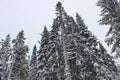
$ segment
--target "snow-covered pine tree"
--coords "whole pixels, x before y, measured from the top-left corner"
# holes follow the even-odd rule
[[[2,39],[1,43],[0,41],[1,46],[0,53],[0,61],[1,59],[0,64],[1,65],[0,69],[1,67],[0,72],[2,76],[2,80],[7,80],[8,78],[9,73],[10,69],[9,67],[10,63],[9,65],[9,59],[11,55],[12,51],[11,50],[11,46],[10,42],[11,44],[11,39],[9,34],[7,35],[5,40]]]
[[[64,67],[65,80],[79,80],[83,79],[84,80],[91,79],[95,79],[96,77],[95,72],[92,61],[90,57],[90,52],[85,50],[90,49],[92,53],[92,49],[91,48],[93,47],[94,48],[97,43],[97,39],[96,41],[95,38],[91,33],[91,32],[87,30],[87,28],[79,15],[77,13],[77,23],[75,23],[74,19],[72,17],[68,16],[66,12],[64,10],[61,3],[59,1],[56,8],[57,14],[57,19],[56,17],[57,21],[56,19],[58,26],[58,30],[59,30],[58,32],[60,36],[60,42],[62,47],[64,59],[64,61],[65,69]],[[77,65],[76,61],[77,62],[80,61],[81,58],[83,58],[82,66]],[[91,47],[89,46],[93,46]],[[79,46],[79,50],[78,48]],[[79,54],[81,55],[78,55]]]
[[[106,51],[100,43],[100,51],[97,47],[99,43],[95,36],[88,30],[84,23],[79,14],[76,14],[76,19],[79,31],[78,34],[77,38],[78,37],[76,41],[77,41],[78,48],[77,49],[79,54],[78,54],[80,58],[76,61],[80,63],[78,67],[79,69],[77,70],[81,70],[79,72],[79,74],[81,74],[84,76],[78,75],[81,76],[83,80],[85,79],[86,80],[90,79],[91,80],[104,80],[102,79],[108,80],[112,79],[114,77],[114,73],[115,73],[117,68],[116,67],[112,58]],[[106,61],[112,65],[109,65],[105,63]],[[96,70],[96,65],[99,65],[99,69],[97,68]],[[105,76],[104,78],[100,78],[104,76],[102,74],[106,75]],[[99,74],[100,70],[102,72],[99,76]],[[109,68],[109,69],[107,68],[111,66],[113,68]],[[109,76],[108,74],[107,72],[109,72]],[[100,55],[102,56],[99,56]]]
[[[70,54],[72,53],[68,53],[66,48],[65,41],[66,43],[65,39],[66,35],[65,32],[65,28],[67,24],[67,17],[68,17],[65,11],[64,12],[64,8],[62,6],[61,2],[58,2],[56,6],[56,13],[58,21],[59,28],[60,42],[61,47],[62,45],[63,50],[64,64],[65,68],[64,66],[64,72],[65,76],[64,74],[65,80],[72,80],[73,77],[72,76],[70,67],[71,67],[68,60],[69,60],[68,57],[69,59],[69,54]]]
[[[78,28],[76,24],[76,23],[72,17],[68,16],[67,19],[66,24],[67,22],[65,30],[66,37],[65,35],[65,44],[68,58],[68,63],[70,66],[71,72],[71,76],[72,80],[80,80],[78,77],[77,70],[78,72],[77,67],[77,63],[76,65],[77,59],[77,42]]]
[[[46,27],[44,27],[44,29],[40,43],[40,49],[38,50],[37,63],[37,68],[38,80],[41,79],[39,80],[43,80],[45,77],[45,80],[48,78],[46,74],[49,72],[48,59],[48,47],[49,37],[49,33]]]
[[[35,44],[33,50],[30,63],[29,68],[29,80],[37,80],[37,48]]]
[[[47,40],[45,37],[44,40],[45,40],[44,42],[42,38],[41,44],[42,43],[46,42],[45,41],[49,41],[45,43],[47,44],[41,45],[39,52],[40,51],[39,55],[43,54],[44,56],[38,59],[42,59],[37,62],[41,61],[44,64],[42,70],[47,70],[42,72],[45,72],[43,73],[38,73],[43,76],[42,80],[82,80],[101,80],[103,79],[108,80],[113,78],[113,76],[109,76],[116,71],[116,67],[114,67],[114,70],[110,68],[108,69],[106,68],[110,65],[105,64],[105,60],[108,60],[108,62],[112,62],[112,59],[106,59],[107,55],[106,55],[99,57],[100,51],[97,47],[98,47],[98,41],[94,35],[90,32],[84,23],[79,14],[76,14],[76,23],[74,20],[71,16],[68,16],[61,4],[59,1],[58,4],[56,6],[56,12],[57,16],[54,20],[52,28],[51,32],[50,30],[49,39],[47,36]],[[100,74],[96,72],[99,71],[103,69],[104,66],[104,69],[102,73],[103,74],[107,76],[104,78],[101,77],[104,75],[98,75]],[[96,65],[100,65],[100,68],[96,68]],[[111,72],[109,75],[104,71]],[[45,60],[45,56],[47,56],[46,62]],[[115,66],[114,62],[113,65],[114,66]],[[102,63],[103,65],[100,64]],[[105,67],[106,65],[107,67]],[[41,66],[41,63],[40,64]]]
[[[117,80],[117,68],[114,61],[113,62],[113,58],[108,54],[106,50],[100,42],[99,41],[98,54],[93,54],[95,55],[94,58],[94,67],[96,68],[97,78],[97,79],[104,80],[104,79],[111,80]]]
[[[100,24],[105,25],[109,25],[110,27],[108,33],[106,35],[107,39],[106,37],[106,42],[108,46],[112,45],[111,53],[112,51],[112,53],[116,51],[116,57],[119,57],[120,55],[120,44],[119,46],[120,42],[120,31],[119,33],[120,29],[120,24],[119,26],[120,22],[120,5],[118,1],[119,0],[99,0],[97,4],[97,6],[100,6],[102,10],[101,9],[101,14],[99,14],[103,17],[99,20]]]
[[[89,32],[83,21],[78,13],[76,15],[76,22],[74,22],[74,20],[72,20],[72,24],[71,28],[72,32],[73,32],[72,34],[70,33],[71,37],[71,38],[73,41],[75,46],[74,49],[76,46],[76,50],[74,50],[76,57],[76,76],[77,80],[88,80],[88,79],[92,80],[96,79],[96,75],[91,58],[91,54],[92,55],[90,52],[90,51],[92,52],[92,47],[95,47],[96,42],[97,42],[96,38],[92,35],[90,31]],[[69,33],[70,32],[71,32],[70,30]]]
[[[35,64],[36,66],[36,60],[37,62],[36,58],[37,60],[37,49],[36,45],[34,45],[32,54],[31,58],[30,65],[32,68]]]
[[[98,42],[95,36],[88,30],[83,21],[79,15],[80,14],[76,14],[76,18],[77,22],[75,22],[73,18],[67,15],[67,14],[64,10],[61,3],[59,1],[56,8],[57,13],[57,17],[56,19],[58,27],[58,33],[60,37],[59,36],[61,46],[62,46],[63,53],[64,59],[64,63],[65,69],[64,67],[65,80],[77,80],[75,79],[79,80],[83,79],[84,80],[89,80],[87,79],[96,80],[97,78],[97,73],[96,73],[94,65],[95,61],[94,60],[94,56],[95,58],[97,53],[98,54],[97,46]],[[99,60],[98,58],[97,61]]]
[[[17,38],[12,41],[13,45],[13,55],[14,53],[13,58],[13,62],[11,68],[10,80],[12,79],[13,80],[27,80],[28,78],[28,70],[27,72],[28,68],[28,63],[27,62],[29,61],[26,60],[26,56],[28,52],[28,50],[29,50],[27,45],[25,45],[25,41],[24,32],[23,30],[19,32],[19,34],[15,37]]]
[[[50,78],[53,80],[64,80],[65,76],[64,78],[64,66],[65,66],[63,57],[64,55],[63,50],[63,46],[61,38],[62,38],[61,35],[61,28],[60,30],[61,26],[60,28],[59,18],[57,16],[56,20],[55,18],[52,26],[52,30],[50,32],[49,45],[48,49],[49,53],[48,62],[50,66],[51,64],[51,74],[54,75]]]

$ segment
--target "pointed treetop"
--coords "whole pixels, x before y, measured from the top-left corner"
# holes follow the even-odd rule
[[[53,20],[52,28],[51,32],[54,31],[56,31],[58,28],[58,20],[56,19]]]
[[[10,38],[10,34],[9,33],[6,37],[6,38]]]
[[[18,44],[19,41],[21,44],[21,41],[24,45],[24,41],[26,38],[24,36],[24,32],[25,31],[21,30],[16,37],[16,39],[14,39],[13,38],[12,43],[14,43]]]
[[[9,33],[6,37],[6,40],[9,41],[10,41],[11,38]]]
[[[76,18],[77,24],[81,26],[85,26],[85,24],[83,20],[79,14],[77,12],[76,14]]]
[[[62,6],[61,2],[58,2],[56,6],[56,11],[60,12],[62,10]]]
[[[36,45],[34,45],[32,54],[31,59],[30,66],[34,66],[36,63],[36,58],[37,60],[36,56],[37,52],[37,48]]]
[[[6,37],[5,41],[9,43],[11,38],[9,33]]]
[[[24,40],[25,40],[24,34],[24,30],[21,30],[17,36],[18,40],[20,38]]]
[[[2,41],[5,41],[6,39],[6,41],[10,40],[10,34],[8,34],[5,39],[5,40],[2,39]],[[1,42],[0,41],[0,43],[1,43]]]
[[[43,34],[41,35],[48,35],[49,34],[48,30],[46,26],[44,26]]]
[[[24,35],[24,30],[21,30],[19,33],[19,35]]]
[[[44,31],[47,31],[47,27],[45,25],[44,27]]]
[[[56,5],[56,14],[57,16],[61,16],[61,15],[65,14],[64,8],[62,6],[61,2],[58,2]]]
[[[47,43],[49,36],[49,31],[48,31],[46,26],[45,26],[43,31],[41,35],[42,37],[40,41],[38,41],[41,45],[45,43]],[[47,41],[46,42],[46,40],[47,40]]]
[[[59,1],[56,6],[59,7],[63,6],[62,5],[61,1],[60,3]]]
[[[98,41],[99,47],[99,49],[101,53],[104,53],[106,51],[102,44],[99,42]]]
[[[33,48],[33,51],[36,51],[37,47],[36,48],[36,43]]]
[[[10,41],[11,38],[9,33],[6,37],[6,39],[4,45],[7,46],[9,45],[10,47],[10,43],[11,39]]]
[[[77,13],[76,12],[76,17],[79,17],[81,20],[81,16]]]
[[[29,49],[27,45],[25,45],[25,39],[26,39],[24,35],[24,31],[22,31],[24,30],[20,31],[16,37],[17,38],[12,40],[13,46],[13,51],[17,51],[17,49],[20,53],[22,50],[26,52],[24,53],[23,51],[24,56],[27,52],[28,54]],[[19,49],[20,49],[20,50],[19,51]],[[16,52],[16,54],[17,54],[17,53]]]

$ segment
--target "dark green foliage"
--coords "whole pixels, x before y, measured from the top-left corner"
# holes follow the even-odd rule
[[[46,63],[42,68],[43,70],[46,69],[45,65],[46,67],[47,65],[47,70],[45,76],[44,74],[44,78],[55,80],[102,80],[104,79],[109,80],[115,77],[114,73],[118,70],[117,69],[112,58],[106,51],[101,44],[100,45],[98,41],[97,39],[88,29],[84,23],[84,22],[78,13],[76,15],[76,23],[74,20],[71,16],[67,15],[67,14],[64,10],[61,3],[59,1],[58,4],[56,6],[56,13],[57,17],[55,18],[52,26],[52,30],[49,33],[49,38],[45,40],[49,40],[48,43],[43,45],[43,46],[47,45],[47,46],[44,52],[46,53],[44,54],[48,54],[46,59],[47,59],[45,63]],[[55,79],[53,76],[53,75],[57,77]],[[98,48],[98,46],[99,44],[100,46],[100,48]],[[43,42],[45,42],[44,40]],[[43,48],[42,46],[41,48]],[[40,51],[42,51],[41,49]]]
[[[0,51],[0,73],[1,71],[0,75],[1,73],[1,78],[4,80],[8,79],[9,70],[10,70],[8,66],[11,64],[8,64],[8,62],[12,52],[11,45],[11,39],[9,34],[7,35],[5,40],[2,39],[1,43],[0,41],[1,46]]]
[[[106,35],[107,39],[106,37],[106,42],[108,46],[112,45],[112,47],[111,52],[113,52],[111,53],[116,52],[116,57],[119,57],[120,55],[120,45],[119,47],[120,41],[120,36],[119,38],[120,34],[119,32],[120,30],[120,25],[119,27],[120,21],[120,6],[118,1],[116,0],[99,0],[97,4],[97,6],[100,6],[102,8],[101,13],[100,17],[101,15],[102,17],[99,21],[100,24],[105,25],[109,25],[110,27],[108,33]]]
[[[16,38],[16,39],[13,40],[13,48],[14,60],[13,61],[12,74],[15,76],[13,77],[19,80],[27,80],[28,74],[27,68],[28,64],[26,58],[26,56],[28,52],[28,46],[26,46],[24,41],[25,39],[24,35],[24,31],[23,30],[20,32],[19,33]]]
[[[45,74],[47,70],[48,72],[48,66],[46,65],[48,60],[48,50],[47,52],[48,48],[49,34],[49,33],[46,27],[44,27],[44,29],[41,40],[40,45],[40,49],[38,50],[37,63],[37,69],[38,73],[37,71],[38,77],[38,78],[42,78]]]
[[[29,80],[37,80],[37,49],[35,44],[33,50],[30,63],[29,68]]]
[[[30,66],[35,66],[37,61],[37,50],[36,45],[34,45],[33,52],[31,57]]]
[[[100,44],[100,50],[97,48],[99,43],[96,38],[88,29],[85,25],[84,22],[78,13],[76,15],[76,23],[74,20],[71,16],[67,15],[67,14],[64,10],[61,3],[59,1],[58,4],[56,6],[56,13],[57,17],[55,18],[52,26],[52,30],[50,32],[49,39],[46,40],[49,40],[47,44],[46,54],[48,54],[47,59],[47,68],[48,66],[46,73],[47,76],[43,76],[49,79],[55,80],[59,79],[60,80],[97,80],[108,79],[112,79],[114,76],[114,72],[116,72],[116,67],[112,58],[109,54],[107,54],[104,48]],[[57,77],[53,79],[54,78],[50,75],[52,74]],[[44,70],[45,66],[42,67]],[[103,72],[101,71],[102,69],[103,71]],[[105,75],[105,77],[102,76]],[[46,45],[45,43],[44,45]],[[99,64],[99,68],[98,66]],[[108,68],[109,67],[111,68]],[[98,71],[100,72],[97,72]],[[109,77],[110,76],[112,77]]]
[[[13,41],[13,47],[11,50],[10,43],[10,38],[9,34],[6,38],[6,40],[2,40],[1,42],[0,55],[0,60],[4,59],[3,60],[6,64],[0,64],[0,68],[2,65],[6,66],[5,67],[6,70],[7,68],[6,74],[4,69],[2,68],[0,72],[1,72],[3,76],[4,74],[9,76],[6,76],[8,80],[12,78],[15,78],[12,80],[65,80],[117,80],[116,76],[117,74],[117,68],[113,59],[107,52],[103,45],[97,40],[96,36],[93,35],[91,31],[89,31],[83,20],[79,14],[77,12],[76,17],[76,22],[73,17],[72,17],[67,14],[62,6],[61,2],[58,2],[57,6],[56,4],[56,17],[53,22],[52,27],[52,28],[49,32],[45,26],[44,28],[40,42],[39,40],[40,46],[38,52],[37,49],[36,45],[34,46],[29,66],[26,57],[29,49],[27,45],[25,45],[25,41],[24,32],[23,30],[19,33]],[[118,16],[119,10],[119,6],[117,0],[99,0],[98,2],[98,6],[101,6],[103,9],[101,15],[104,17],[100,20],[100,24],[110,25],[111,27],[108,33],[107,32],[107,36],[112,35],[112,37],[108,38],[106,40],[108,44],[109,45],[113,44],[112,52],[116,51],[116,49],[119,49],[119,33],[115,31],[119,31],[119,14]],[[8,69],[8,65],[6,65],[7,61],[11,61],[11,62]],[[117,50],[118,52],[119,54],[119,50]]]

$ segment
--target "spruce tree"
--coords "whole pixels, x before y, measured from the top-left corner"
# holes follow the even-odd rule
[[[57,15],[53,22],[52,29],[50,32],[46,32],[49,33],[49,36],[44,35],[45,32],[45,29],[44,30],[42,37],[41,44],[39,52],[38,62],[40,62],[39,65],[39,74],[42,80],[85,80],[101,80],[106,79],[104,80],[109,80],[113,79],[114,76],[113,75],[116,71],[117,70],[115,65],[113,61],[111,56],[104,51],[106,50],[102,47],[98,48],[99,42],[95,36],[93,35],[91,31],[89,31],[87,27],[84,23],[84,22],[78,13],[76,15],[76,23],[73,18],[74,17],[72,17],[68,15],[67,14],[62,6],[61,2],[57,2],[59,3],[56,6],[56,15]],[[102,76],[105,75],[104,77]]]
[[[49,71],[49,67],[47,61],[48,63],[48,47],[49,37],[49,33],[46,27],[44,27],[44,29],[40,43],[40,49],[38,51],[37,64],[37,69],[38,73],[37,71],[38,77],[38,79],[47,78],[45,76]]]
[[[120,45],[119,47],[120,41],[120,36],[119,38],[120,34],[119,32],[120,30],[120,25],[119,27],[120,21],[120,5],[118,1],[119,0],[99,0],[97,4],[97,6],[100,6],[102,10],[101,11],[101,15],[99,15],[103,17],[99,20],[99,22],[100,24],[105,25],[109,25],[110,27],[108,33],[106,35],[106,42],[108,46],[112,45],[112,47],[111,52],[113,52],[111,53],[116,52],[116,57],[119,57],[120,55]]]
[[[81,58],[80,61],[81,59],[80,63],[81,63],[79,66],[80,70],[79,68],[80,72],[79,70],[80,74],[82,74],[87,73],[87,76],[86,74],[84,75],[85,77],[82,79],[88,80],[86,79],[99,80],[107,79],[108,80],[113,79],[114,75],[115,75],[114,72],[115,74],[117,69],[116,67],[112,57],[109,55],[102,45],[92,33],[88,30],[83,21],[78,13],[76,15],[76,19],[78,27],[80,31],[79,32],[77,41],[78,47],[79,57]],[[99,44],[100,46],[100,48],[96,48],[98,47]],[[100,68],[98,68],[96,70],[96,66]],[[107,64],[111,63],[110,64],[110,65]],[[101,71],[102,73],[99,72]],[[104,77],[102,76],[105,75]],[[109,66],[109,70],[108,68]],[[107,62],[109,63],[106,63]],[[82,65],[84,66],[81,66]],[[111,67],[113,68],[110,68]]]
[[[37,60],[37,50],[36,45],[34,45],[32,54],[30,64],[31,67],[35,65],[36,65],[36,60],[37,62],[36,58]]]
[[[96,47],[97,41],[96,37],[94,36],[93,35],[88,29],[84,23],[84,22],[79,14],[77,12],[76,17],[76,23],[77,27],[75,29],[76,35],[74,39],[75,39],[75,42],[77,47],[76,54],[77,52],[77,57],[76,61],[77,69],[78,72],[77,73],[78,78],[81,80],[81,79],[85,80],[92,79],[90,80],[95,80],[96,78],[96,73],[94,69],[94,66],[92,62],[91,56],[92,56],[94,52],[94,48]]]
[[[60,38],[61,40],[60,31],[59,27],[60,29],[60,27],[58,23],[58,18],[54,19],[52,27],[52,30],[50,31],[49,44],[48,50],[49,52],[48,62],[51,67],[51,74],[54,76],[50,79],[55,80],[63,80],[64,78],[64,64],[63,53],[63,49],[62,48]]]
[[[30,63],[29,68],[29,73],[30,79],[28,80],[37,80],[37,49],[35,44],[33,50]]]
[[[1,55],[0,57],[2,57],[0,59],[2,63],[1,64],[2,68],[1,66],[2,70],[1,68],[2,71],[0,71],[2,76],[2,80],[7,80],[8,78],[9,73],[10,69],[9,65],[10,67],[10,63],[9,59],[11,55],[12,51],[11,50],[11,46],[10,42],[11,44],[11,39],[9,34],[7,35],[5,40],[2,39],[1,43],[0,41],[1,47],[0,51]]]
[[[62,43],[60,43],[63,49],[64,65],[65,66],[64,69],[64,75],[65,73],[64,77],[65,75],[65,80],[72,80],[72,76],[70,67],[68,59],[69,52],[68,54],[67,51],[65,43],[66,42],[65,39],[66,35],[65,32],[65,28],[67,24],[67,17],[68,17],[65,11],[64,12],[64,8],[62,6],[61,2],[57,2],[59,3],[56,5],[56,13],[58,20],[59,28],[60,42]]]
[[[101,80],[105,79],[110,80],[117,80],[117,75],[116,71],[117,73],[117,68],[114,61],[113,62],[113,58],[108,54],[106,50],[100,42],[99,43],[98,54],[95,55],[97,56],[93,58],[96,60],[94,64],[94,65],[96,69],[97,74],[97,78]]]
[[[64,76],[65,80],[82,80],[80,79],[86,80],[90,80],[88,79],[94,80],[98,79],[97,76],[97,72],[96,72],[94,63],[97,63],[95,62],[100,60],[98,59],[94,60],[94,57],[97,57],[98,51],[97,47],[98,43],[98,41],[96,37],[91,33],[85,25],[79,14],[76,14],[76,21],[77,21],[76,23],[72,17],[67,15],[67,14],[64,10],[61,3],[59,1],[58,4],[56,6],[57,16],[56,21],[58,33],[59,37],[58,37],[60,41],[61,52],[64,54],[62,54],[64,57],[64,74],[65,74]],[[104,74],[106,74],[105,71]],[[110,61],[109,59],[108,61]],[[114,66],[114,63],[113,64]]]
[[[29,50],[27,45],[25,45],[25,41],[24,32],[23,30],[21,31],[20,31],[18,35],[15,37],[17,38],[12,41],[13,43],[13,55],[14,53],[13,58],[13,62],[11,68],[12,66],[11,71],[10,79],[11,79],[14,78],[12,79],[23,80],[27,80],[28,76],[28,70],[27,72],[28,68],[27,69],[28,64],[26,58],[26,56],[28,52],[28,50]]]

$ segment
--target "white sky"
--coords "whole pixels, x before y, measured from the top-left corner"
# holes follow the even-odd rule
[[[10,34],[13,40],[13,37],[14,39],[20,30],[21,32],[22,28],[25,32],[25,37],[27,38],[26,42],[27,42],[26,44],[30,46],[30,49],[32,49],[33,45],[36,44],[37,44],[38,47],[38,42],[36,41],[40,40],[41,36],[39,35],[42,33],[43,29],[44,26],[46,25],[49,31],[51,29],[52,21],[53,23],[53,18],[55,18],[55,5],[56,5],[58,1],[61,1],[67,14],[72,16],[75,17],[76,12],[78,12],[84,20],[86,25],[88,26],[89,30],[93,32],[102,43],[104,42],[106,32],[108,31],[108,27],[106,26],[102,26],[98,25],[98,21],[100,18],[99,16],[100,12],[100,8],[96,6],[96,3],[98,0],[0,0],[0,39],[4,39],[7,34]],[[105,46],[105,43],[104,44]]]

